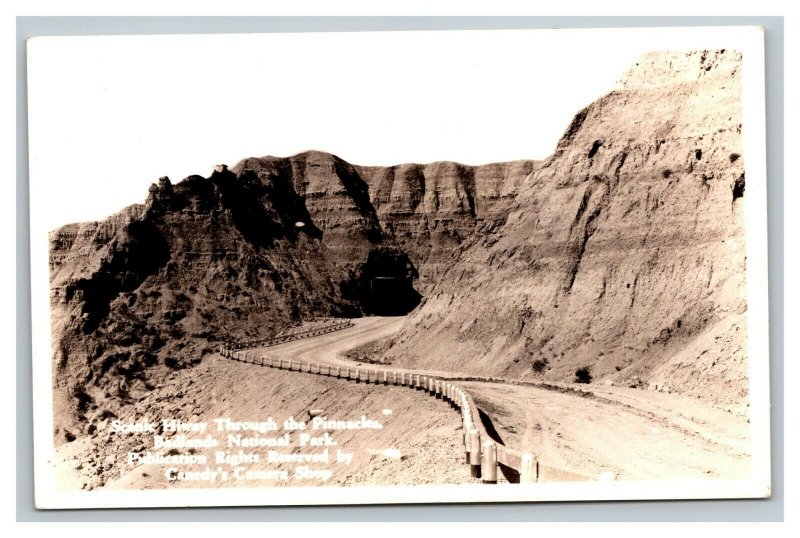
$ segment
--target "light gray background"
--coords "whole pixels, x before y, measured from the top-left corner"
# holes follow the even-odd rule
[[[782,521],[784,516],[784,444],[783,371],[784,367],[783,212],[784,23],[782,17],[18,17],[17,22],[17,159],[16,192],[17,256],[16,260],[17,412],[17,521]],[[771,410],[772,498],[767,500],[665,501],[537,503],[323,507],[267,507],[172,509],[129,509],[37,511],[33,503],[33,463],[29,225],[26,66],[26,38],[47,35],[80,35],[366,31],[506,29],[683,26],[724,26],[759,25],[765,27],[768,193],[770,354]]]

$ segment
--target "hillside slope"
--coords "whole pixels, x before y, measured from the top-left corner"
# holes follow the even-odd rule
[[[503,225],[487,224],[454,252],[438,284],[411,317],[387,354],[396,361],[496,375],[522,378],[613,383],[680,392],[733,406],[747,402],[745,267],[743,208],[745,187],[741,134],[741,54],[733,51],[647,53],[623,78],[618,88],[577,113],[553,154],[524,181]]]

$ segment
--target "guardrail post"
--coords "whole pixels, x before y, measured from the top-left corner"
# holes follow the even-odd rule
[[[470,441],[470,458],[471,476],[475,478],[481,478],[481,448],[480,435],[477,429],[472,428],[469,433]]]
[[[261,356],[259,358],[259,364],[260,366],[264,366],[264,358],[265,357]]]
[[[359,382],[360,374],[359,369],[356,369],[355,372],[355,380],[357,384]]]
[[[536,483],[538,480],[538,463],[534,455],[528,452],[522,454],[521,458],[520,479],[520,483]]]
[[[389,372],[385,371],[383,373],[383,383],[384,385],[388,385],[388,373]]]
[[[486,483],[497,483],[497,445],[493,440],[489,439],[483,443],[482,460],[482,480]]]
[[[439,379],[434,381],[435,387],[434,385],[435,391],[435,395],[437,399],[442,399],[442,383]]]

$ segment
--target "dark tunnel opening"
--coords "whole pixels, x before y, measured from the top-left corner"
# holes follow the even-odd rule
[[[414,281],[418,276],[418,272],[406,254],[398,249],[389,247],[378,247],[371,251],[366,262],[362,267],[359,281],[360,298],[365,312],[369,314],[393,316],[407,314],[419,305],[422,298],[421,294],[414,288]]]
[[[421,296],[413,287],[413,280],[410,278],[396,277],[376,276],[371,279],[369,294],[372,313],[380,315],[405,315],[414,309],[420,302]]]

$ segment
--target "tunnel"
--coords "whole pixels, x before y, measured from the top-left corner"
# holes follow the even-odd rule
[[[371,251],[366,262],[361,268],[360,281],[360,292],[362,305],[366,313],[377,315],[405,315],[414,309],[420,302],[422,297],[414,288],[414,281],[418,276],[418,272],[406,254],[399,249],[387,247],[380,247]]]
[[[370,280],[370,301],[373,313],[381,315],[404,315],[411,311],[419,304],[421,296],[413,287],[413,279],[404,277],[376,276]]]

